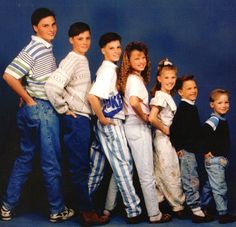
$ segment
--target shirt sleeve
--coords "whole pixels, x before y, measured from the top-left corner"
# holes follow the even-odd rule
[[[34,63],[34,59],[28,53],[23,50],[19,53],[19,54],[7,67],[5,71],[7,73],[14,77],[14,78],[19,79],[20,79],[29,73]]]
[[[116,78],[116,74],[113,69],[106,67],[108,68],[104,68],[102,72],[99,72],[98,71],[96,80],[92,86],[92,87],[89,93],[103,99],[108,99],[110,96],[110,94],[113,89],[114,86],[115,88]]]
[[[65,60],[61,62],[57,70],[54,71],[50,76],[45,85],[45,90],[49,100],[52,104],[58,113],[62,114],[68,111],[69,107],[66,101],[63,97],[63,93],[65,92],[65,88],[66,86],[69,82],[73,73],[74,69],[77,65],[75,61],[76,60],[69,59],[69,62],[66,58]]]
[[[202,140],[203,152],[206,153],[210,152],[211,151],[212,153],[212,143],[214,136],[214,130],[212,126],[207,123],[205,123],[202,128]]]
[[[142,96],[143,92],[143,82],[138,78],[136,77],[138,76],[129,76],[127,82],[126,89],[126,93],[127,93],[129,97],[133,96],[137,97],[142,100],[144,99],[143,94]]]
[[[155,96],[151,99],[150,104],[151,105],[159,107],[161,107],[165,108],[167,105],[167,103],[165,99],[161,93],[157,91],[156,90]]]

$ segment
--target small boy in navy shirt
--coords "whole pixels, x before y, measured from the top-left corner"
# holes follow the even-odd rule
[[[227,186],[225,176],[225,171],[228,164],[228,161],[226,157],[230,146],[230,142],[228,124],[226,120],[225,115],[229,109],[229,95],[228,91],[221,89],[216,89],[211,92],[210,97],[210,107],[212,108],[213,112],[208,120],[204,123],[203,128],[203,145],[205,161],[205,166],[208,176],[208,180],[203,188],[202,205],[206,207],[211,199],[211,192],[213,195],[216,206],[217,211],[219,215],[219,223],[223,224],[232,222],[236,221],[236,216],[228,214],[227,203],[228,202],[226,194],[227,192]]]
[[[180,161],[181,178],[187,204],[190,208],[192,212],[192,222],[195,223],[209,222],[213,220],[211,216],[207,215],[202,211],[201,207],[199,189],[199,178],[197,170],[197,163],[195,155],[199,150],[200,147],[201,129],[200,121],[197,107],[196,107],[195,103],[198,93],[198,89],[193,75],[186,75],[177,79],[176,88],[178,93],[181,97],[181,101],[178,106],[177,110],[174,116],[172,124],[170,127],[170,139],[172,144],[175,148]]]

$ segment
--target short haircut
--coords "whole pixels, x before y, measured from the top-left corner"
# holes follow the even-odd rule
[[[100,37],[99,42],[99,44],[100,48],[104,48],[102,47],[106,46],[106,44],[111,42],[113,41],[117,41],[117,40],[121,42],[121,36],[116,33],[112,32],[109,32],[104,34]]]
[[[223,89],[218,88],[213,90],[212,90],[209,96],[209,101],[211,102],[215,102],[213,101],[217,100],[217,99],[220,95],[224,95],[223,94],[228,96],[229,99],[229,93],[228,91]]]
[[[177,77],[176,86],[176,90],[182,89],[183,87],[184,82],[188,81],[192,80],[190,81],[195,81],[194,76],[195,75],[184,75],[180,77],[178,79]]]
[[[41,19],[51,16],[54,17],[55,20],[55,13],[47,8],[39,8],[37,9],[33,12],[33,13],[31,17],[31,22],[32,26],[37,26],[39,23]]]
[[[73,37],[79,35],[81,33],[86,32],[84,31],[89,31],[90,34],[90,28],[88,24],[81,22],[75,22],[77,23],[73,23],[70,27],[68,31],[68,35],[69,37]]]

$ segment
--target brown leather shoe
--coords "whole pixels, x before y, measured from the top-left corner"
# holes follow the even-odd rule
[[[80,215],[81,223],[84,227],[85,226],[97,225],[101,225],[105,224],[109,222],[109,217],[104,215],[103,216],[99,216],[95,211],[84,211],[83,213],[82,211]]]

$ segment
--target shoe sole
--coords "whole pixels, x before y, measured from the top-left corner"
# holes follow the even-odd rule
[[[5,221],[9,221],[13,218],[9,217],[1,217],[1,220]]]

